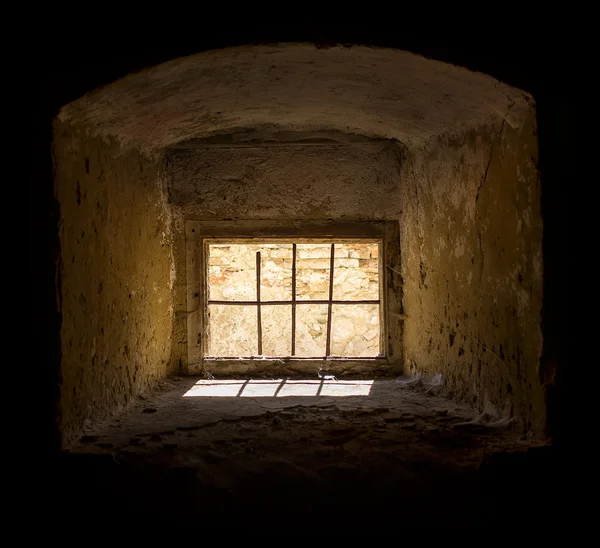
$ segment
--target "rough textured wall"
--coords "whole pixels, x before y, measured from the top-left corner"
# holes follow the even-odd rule
[[[56,120],[54,136],[55,172],[55,194],[60,203],[61,219],[60,223],[62,319],[61,338],[62,355],[60,385],[60,426],[63,443],[68,443],[87,423],[126,403],[132,397],[142,392],[165,374],[169,357],[172,322],[171,284],[172,258],[163,194],[159,184],[156,164],[134,152],[124,152],[100,140],[83,136],[67,125]]]
[[[268,146],[257,148],[210,148],[167,150],[165,157],[165,177],[174,216],[174,240],[173,244],[176,273],[174,296],[175,319],[173,330],[173,346],[170,370],[185,372],[187,367],[186,292],[184,219],[209,220],[236,219],[302,219],[389,220],[398,219],[400,214],[400,174],[402,159],[402,148],[398,143],[376,141],[371,143],[313,146]]]
[[[220,219],[393,219],[399,216],[399,147],[389,142],[375,142],[371,144],[308,146],[267,146],[258,148],[211,148],[168,151],[166,156],[169,200],[184,217],[200,220]]]
[[[523,429],[542,434],[544,405],[538,372],[542,343],[540,316],[542,301],[542,225],[540,213],[540,188],[537,170],[537,143],[534,107],[529,117],[520,127],[514,128],[502,119],[465,135],[463,139],[441,138],[432,143],[428,150],[412,155],[405,165],[403,193],[404,214],[401,223],[401,238],[405,304],[405,363],[410,369],[428,374],[442,373],[450,393],[493,415],[512,415]]]
[[[420,146],[434,136],[479,126],[494,112],[516,120],[529,109],[523,93],[489,76],[399,50],[363,46],[319,48],[312,44],[283,44],[247,46],[210,51],[174,60],[127,76],[103,88],[94,91],[64,107],[60,112],[61,119],[82,121],[98,135],[104,135],[149,151],[157,151],[189,139],[248,128],[275,127],[281,130],[308,130],[335,129],[368,136],[395,139],[410,147]]]

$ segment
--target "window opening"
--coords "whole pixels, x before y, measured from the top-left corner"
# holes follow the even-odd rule
[[[308,241],[242,240],[215,240],[206,240],[207,299],[206,322],[207,345],[205,358],[259,358],[272,357],[313,358],[374,358],[383,356],[381,280],[381,240],[344,240],[328,241],[316,239]]]

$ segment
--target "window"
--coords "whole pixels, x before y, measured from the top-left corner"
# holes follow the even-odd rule
[[[312,358],[343,357],[354,358],[383,356],[381,335],[380,256],[381,240],[279,240],[275,239],[222,241],[217,239],[205,241],[207,295],[205,358],[259,357],[295,357]]]
[[[272,373],[284,362],[295,371],[314,371],[314,364],[343,362],[344,371],[379,367],[386,371],[400,368],[402,332],[400,258],[398,227],[396,221],[222,221],[186,221],[186,237],[188,372],[217,371],[224,373],[247,373],[267,366]]]

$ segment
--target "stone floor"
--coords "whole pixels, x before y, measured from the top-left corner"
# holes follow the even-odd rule
[[[284,528],[296,526],[306,529],[369,528],[374,521],[388,520],[392,526],[446,527],[492,525],[540,494],[549,460],[547,448],[515,431],[508,421],[493,421],[436,394],[440,387],[406,379],[346,380],[205,380],[187,377],[169,379],[157,392],[136,402],[131,408],[89,431],[61,458],[61,487],[73,505],[70,511],[111,515],[176,516],[197,521],[206,527]]]

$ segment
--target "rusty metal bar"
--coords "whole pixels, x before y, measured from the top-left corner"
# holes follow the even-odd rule
[[[329,280],[329,295],[328,306],[327,327],[326,350],[326,356],[330,356],[331,352],[331,319],[332,315],[333,293],[333,285],[334,263],[334,257],[335,245],[333,242],[331,246]]]
[[[329,357],[331,360],[343,362],[344,361],[370,361],[386,363],[387,358],[382,356],[373,356],[369,357],[359,356],[338,356],[334,357]],[[237,364],[246,360],[251,362],[255,356],[209,356],[204,357],[208,360],[218,362],[231,362]],[[327,356],[311,356],[303,357],[295,356],[291,362],[296,361],[316,361],[328,358]],[[266,361],[271,360],[277,361],[279,363],[283,362],[286,363],[289,358],[278,356],[265,356],[262,358]]]
[[[256,251],[256,277],[257,299],[256,303],[257,309],[257,322],[258,344],[258,355],[262,355],[262,331],[261,308],[261,296],[260,292],[261,278],[261,255],[260,251]]]
[[[292,268],[292,315],[291,338],[291,355],[294,356],[295,355],[296,333],[296,264],[297,248],[295,242],[293,245]]]
[[[319,304],[329,304],[330,300],[307,300],[285,301],[260,301],[261,306],[272,305],[286,305]],[[211,300],[207,302],[210,305],[229,305],[252,306],[256,306],[258,301],[245,301],[223,300]],[[380,304],[380,300],[357,300],[353,301],[343,300],[331,300],[332,304],[350,305],[357,304]]]

